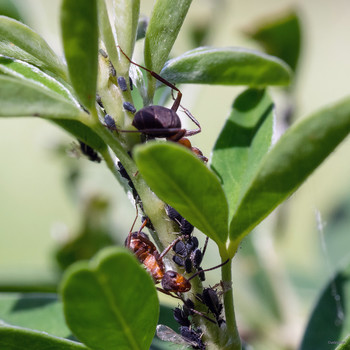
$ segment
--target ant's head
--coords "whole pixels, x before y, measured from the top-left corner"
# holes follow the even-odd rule
[[[178,292],[183,293],[188,291],[191,289],[191,285],[189,281],[183,276],[175,271],[170,270],[165,273],[161,283],[164,290],[171,292]]]

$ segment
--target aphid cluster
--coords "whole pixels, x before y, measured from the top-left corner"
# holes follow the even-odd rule
[[[213,288],[204,288],[202,294],[197,294],[197,299],[201,301],[204,305],[208,307],[208,309],[214,316],[219,327],[225,322],[223,318],[221,316],[223,309],[223,304],[220,302],[219,297],[217,291]]]
[[[182,240],[179,241],[174,245],[173,250],[175,254],[173,257],[173,261],[178,265],[184,267],[187,273],[191,273],[193,268],[198,271],[199,277],[203,282],[205,279],[205,275],[203,270],[200,265],[202,261],[203,257],[208,241],[207,239],[204,247],[203,252],[198,248],[199,244],[198,239],[191,235],[194,229],[193,225],[184,218],[173,208],[168,205],[166,207],[166,212],[170,219],[177,223],[180,229],[180,234],[182,234]]]

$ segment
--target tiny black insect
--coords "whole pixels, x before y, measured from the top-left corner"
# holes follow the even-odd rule
[[[185,314],[184,310],[178,307],[173,310],[173,314],[175,321],[179,323],[181,326],[185,326],[189,327],[191,325],[190,321],[188,317],[190,315]]]
[[[95,162],[100,163],[102,159],[101,158],[97,152],[94,149],[83,142],[79,140],[80,148],[83,154],[88,157],[89,160]]]
[[[112,131],[117,129],[116,127],[115,120],[108,114],[107,113],[104,117],[105,125],[109,130],[113,130]]]
[[[180,233],[183,235],[190,235],[193,231],[194,230],[194,226],[184,218],[173,208],[169,205],[166,205],[165,209],[167,214],[170,219],[174,221],[179,225],[180,229]]]
[[[108,58],[108,54],[102,49],[99,49],[99,53],[105,58]]]
[[[116,71],[111,61],[109,63],[109,72],[110,76],[116,77]]]
[[[215,289],[211,288],[204,288],[203,293],[199,295],[198,295],[203,304],[205,304],[215,317],[219,326],[225,322],[221,317],[221,313],[223,309],[223,306],[219,299],[218,295]]]
[[[136,108],[129,102],[123,102],[123,105],[124,109],[134,114],[136,112]]]
[[[180,334],[186,339],[192,343],[194,343],[197,345],[193,345],[191,346],[195,349],[205,350],[206,348],[205,344],[202,342],[201,338],[202,336],[201,331],[202,330],[198,329],[196,331],[192,328],[184,326],[181,326],[180,329]]]
[[[142,203],[140,197],[137,192],[135,187],[124,167],[120,161],[118,161],[118,171],[122,177],[126,179],[130,188],[134,199],[136,203],[140,205],[142,210]]]
[[[181,223],[182,216],[172,207],[170,205],[166,205],[165,209],[167,214],[170,219],[178,223],[179,226]]]
[[[194,226],[184,218],[182,218],[180,224],[180,230],[181,234],[189,236],[193,232],[194,228]]]
[[[125,78],[123,76],[119,76],[117,79],[118,85],[123,92],[127,91],[127,84]]]

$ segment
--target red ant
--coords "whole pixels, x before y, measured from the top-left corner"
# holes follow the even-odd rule
[[[194,135],[202,131],[199,123],[189,111],[180,104],[182,96],[181,92],[178,88],[156,73],[143,66],[132,61],[124,52],[118,44],[118,47],[123,55],[128,59],[130,63],[135,65],[147,71],[155,78],[172,89],[177,91],[177,98],[173,97],[174,103],[170,109],[163,106],[153,105],[147,106],[136,112],[132,124],[137,130],[123,130],[115,129],[120,132],[139,132],[152,138],[165,138],[171,141],[177,142],[188,148],[206,163],[208,160],[198,148],[192,146],[190,141],[184,137]],[[177,113],[178,107],[181,107],[183,111],[198,127],[197,129],[191,130],[182,129],[181,121]]]
[[[169,251],[181,238],[181,236],[175,240],[160,254],[154,244],[150,241],[148,237],[142,230],[147,225],[147,218],[143,223],[138,232],[132,232],[132,229],[136,221],[137,217],[136,217],[125,243],[125,244],[135,255],[138,259],[146,268],[153,278],[156,284],[161,282],[162,288],[156,288],[160,291],[174,297],[171,293],[183,293],[188,292],[191,288],[190,280],[197,276],[199,272],[196,273],[188,279],[175,271],[169,270],[165,272],[165,267],[163,262],[163,258]],[[202,271],[209,271],[220,267],[229,261],[229,259],[221,264],[214,267]]]

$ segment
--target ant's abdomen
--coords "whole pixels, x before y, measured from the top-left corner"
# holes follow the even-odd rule
[[[162,279],[164,275],[164,266],[162,262],[157,259],[154,255],[148,255],[143,261],[143,263],[147,270],[152,276],[154,280],[156,283],[162,280]]]

